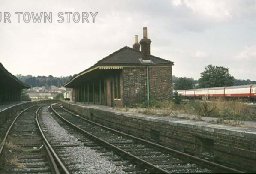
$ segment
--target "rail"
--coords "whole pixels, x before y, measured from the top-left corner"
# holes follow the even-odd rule
[[[46,146],[45,146],[48,152],[49,152],[49,156],[56,172],[56,173],[60,174],[58,173],[62,173],[69,174],[70,173],[63,163],[62,162],[60,158],[59,158],[57,154],[54,150],[44,134],[42,129],[40,125],[38,120],[39,112],[41,108],[42,107],[39,107],[36,112],[36,116],[35,118],[38,128],[43,139]]]
[[[121,132],[94,122],[78,115],[62,107],[62,109],[70,114],[83,120],[93,125],[101,127],[101,128],[115,133],[116,134],[127,137],[131,138],[139,142],[148,144],[152,147],[154,147],[163,152],[165,152],[164,151],[169,153],[176,154],[176,156],[182,156],[183,159],[189,159],[198,164],[202,166],[210,167],[211,168],[218,171],[233,172],[238,173],[242,173],[244,172],[233,168],[232,168],[210,161],[208,161],[204,159],[181,152],[167,147],[162,146],[162,145],[151,142],[144,139],[139,138],[132,135],[126,134],[128,133]],[[51,107],[54,113],[60,117],[63,120],[77,129],[84,132],[86,131],[78,127],[64,118],[59,114],[58,115],[57,111],[52,107],[57,104],[52,104]],[[98,138],[88,132],[87,133],[88,135],[96,139]],[[102,142],[109,145],[107,146],[113,147],[113,145],[107,142]],[[169,172],[164,170],[160,172],[164,172],[167,173]],[[123,151],[121,148],[119,151]],[[137,158],[136,156],[132,158]],[[138,160],[140,159],[135,159]],[[150,165],[152,164],[147,164]]]

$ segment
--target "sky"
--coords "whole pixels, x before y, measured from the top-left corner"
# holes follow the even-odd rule
[[[231,75],[238,79],[247,79],[256,80],[255,66],[256,62],[256,0],[111,0],[105,1],[97,0],[0,0],[0,61],[11,74],[34,75],[43,75],[64,76],[77,74],[91,66],[101,59],[125,46],[133,47],[134,35],[138,34],[140,40],[142,36],[142,27],[148,27],[148,34],[151,41],[151,54],[174,62],[173,75],[180,77],[187,77],[198,79],[207,65],[223,66],[229,69]],[[35,13],[46,12],[47,14],[52,13],[52,22],[38,23],[28,22],[28,16],[23,16],[24,12]],[[81,18],[82,12],[90,14],[87,21],[75,23],[71,17],[70,24],[64,12],[78,12]],[[3,20],[4,12],[9,12],[11,23]],[[59,12],[63,13],[64,23],[57,22]],[[18,23],[16,12],[23,12]],[[95,13],[94,23],[90,12]]]

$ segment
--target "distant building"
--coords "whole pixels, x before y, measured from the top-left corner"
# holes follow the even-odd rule
[[[22,89],[25,89],[30,87],[28,86],[19,80],[13,75],[7,71],[1,63],[0,64],[0,104],[2,103],[16,101],[20,101],[21,99],[21,95]]]
[[[32,101],[42,100],[49,99],[55,99],[58,95],[62,94],[64,97],[65,91],[66,93],[66,89],[65,87],[61,87],[51,86],[47,88],[44,86],[40,87],[33,87],[28,90],[27,89],[27,94],[28,94]]]
[[[54,99],[54,95],[55,96],[57,95],[50,92],[28,92],[28,94],[30,98],[32,101],[43,100],[50,99]]]
[[[64,87],[72,88],[72,101],[83,102],[113,106],[130,106],[141,103],[146,103],[152,100],[156,100],[161,101],[170,99],[172,94],[172,70],[173,62],[154,56],[150,54],[150,47],[151,41],[147,35],[147,28],[143,27],[143,40],[142,38],[139,44],[138,40],[138,36],[135,36],[135,43],[132,48],[124,47],[99,61],[93,66],[85,70],[77,75],[68,82]]]
[[[67,89],[63,94],[64,100],[71,100],[72,96],[72,90]]]

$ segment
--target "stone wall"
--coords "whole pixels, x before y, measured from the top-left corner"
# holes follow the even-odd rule
[[[129,106],[140,103],[146,103],[147,99],[147,68],[146,66],[144,67],[125,67],[123,70],[122,76],[123,82],[123,102],[124,106]],[[150,100],[168,100],[171,98],[172,84],[172,67],[170,66],[166,67],[162,66],[149,66],[148,70],[149,86]]]
[[[126,106],[134,106],[132,105],[147,103],[147,91],[148,93],[147,84],[147,76],[149,81],[149,95],[150,101],[159,100],[170,100],[172,92],[172,66],[133,66],[129,67],[125,67],[121,70],[112,70],[107,72],[101,77],[104,81],[105,85],[105,94],[102,90],[102,100],[101,104],[109,106],[115,106],[119,107]],[[81,102],[88,102],[87,96],[85,100],[85,94],[87,95],[88,91],[85,92],[86,82],[83,83],[79,85],[83,85],[77,88],[73,88],[72,93],[72,101]],[[99,97],[98,80],[100,79],[95,78],[94,81],[87,82],[90,84],[90,102],[100,104],[98,99]],[[114,82],[115,76],[120,74],[120,97],[116,98],[114,96],[115,91],[114,88]],[[92,91],[93,86],[95,90],[94,95],[94,100],[92,96],[93,90]],[[113,100],[117,98],[119,100]]]
[[[45,103],[47,104],[56,102],[56,100],[45,100],[41,101],[27,102],[22,102],[15,105],[9,107],[0,111],[0,136],[2,132],[3,133],[6,133],[1,131],[3,128],[8,126],[18,114],[20,112],[26,108],[33,105],[41,104]]]
[[[0,112],[0,143],[2,139],[6,132],[6,131],[11,123],[20,111],[21,111],[27,107],[31,105],[31,102],[28,102],[24,103],[20,103],[5,109],[1,111]]]
[[[171,66],[167,67],[155,67],[153,66],[149,68],[150,90],[150,98],[153,100],[157,100],[161,101],[163,100],[167,100],[171,99],[172,91],[172,68]]]
[[[27,102],[25,103],[20,103],[5,109],[1,111],[0,112],[0,127],[4,124],[5,124],[8,119],[9,118],[13,116],[16,116],[16,113],[20,112],[20,111],[29,106],[31,102]]]
[[[252,172],[256,172],[256,132],[248,131],[242,128],[236,128],[228,126],[215,125],[207,123],[190,121],[191,120],[169,121],[162,121],[147,117],[140,117],[127,114],[123,112],[118,112],[111,109],[95,107],[88,107],[67,103],[66,102],[62,104],[67,108],[87,118],[104,125],[145,139],[150,140],[168,147],[197,156],[214,161],[218,163],[239,169]]]
[[[129,106],[134,104],[141,103],[146,101],[146,67],[127,67],[123,69],[122,77],[123,81],[123,102],[124,106]]]

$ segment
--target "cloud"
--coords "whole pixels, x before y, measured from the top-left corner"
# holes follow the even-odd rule
[[[187,8],[191,10],[192,12],[193,13],[199,16],[204,17],[218,21],[227,20],[232,17],[231,16],[231,15],[229,7],[230,7],[227,2],[227,1],[205,0],[192,0],[194,1],[188,0],[173,0],[172,2],[174,6],[182,6]]]
[[[239,53],[238,54],[236,57],[238,60],[248,60],[246,61],[252,60],[256,60],[256,45],[253,45],[245,48]]]
[[[206,58],[208,56],[205,52],[201,51],[197,50],[199,51],[196,51],[193,57],[198,58]]]
[[[225,25],[233,23],[242,23],[245,21],[249,21],[254,22],[256,13],[256,0],[169,0],[173,10],[169,13],[172,19],[176,25],[172,27],[177,29],[177,31],[183,31],[202,32],[206,31],[221,25]],[[173,19],[172,16],[176,16]]]
[[[234,58],[230,63],[230,70],[233,75],[234,73],[235,78],[243,79],[247,79],[256,80],[255,71],[254,72],[256,61],[256,45],[252,45],[244,48],[234,56]]]
[[[128,1],[112,0],[108,1],[92,0],[53,0],[47,0],[36,2],[33,0],[1,0],[1,11],[81,11],[99,11],[95,24],[40,24],[36,25],[30,24],[20,24],[2,25],[0,22],[0,60],[14,74],[19,73],[26,74],[30,73],[37,74],[67,75],[77,73],[91,66],[99,60],[126,45],[131,46],[134,41],[134,35],[138,34],[140,39],[142,35],[142,27],[147,26],[149,30],[149,36],[152,40],[151,51],[153,55],[174,61],[174,74],[181,76],[189,76],[198,77],[205,66],[211,64],[229,67],[236,70],[237,68],[242,69],[238,75],[242,78],[248,78],[249,74],[241,73],[243,69],[247,70],[251,65],[255,65],[255,49],[256,41],[255,33],[256,25],[255,21],[256,11],[256,0],[159,0],[156,4],[155,0],[133,0]],[[250,64],[243,62],[243,66],[240,60],[249,60]],[[245,47],[246,44],[251,46]]]

